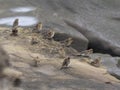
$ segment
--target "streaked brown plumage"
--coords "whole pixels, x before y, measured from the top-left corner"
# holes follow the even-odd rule
[[[68,66],[70,63],[70,57],[66,57],[68,58],[65,58],[62,64],[61,70],[62,69],[68,67]]]
[[[32,32],[37,33],[41,33],[39,32],[43,29],[43,25],[40,21],[39,23],[34,26],[36,27],[34,27]]]
[[[91,54],[93,53],[93,49],[88,49],[90,50],[86,50],[81,52],[77,54],[76,55],[76,56],[80,56],[84,57],[91,58],[90,55]]]
[[[41,30],[42,30],[43,26],[43,24],[41,22],[37,24],[36,29]]]
[[[19,19],[15,19],[15,21],[13,23],[13,28],[17,28],[19,23]]]
[[[93,49],[89,49],[89,50],[82,51],[81,54],[83,54],[87,56],[88,55],[92,54],[93,53]]]
[[[52,39],[54,37],[55,33],[53,30],[48,30],[46,33],[46,34],[45,38],[50,39]]]
[[[12,29],[12,33],[9,35],[13,36],[17,36],[18,34],[18,29],[19,19],[15,19],[15,21],[13,23]]]
[[[91,65],[92,65],[96,67],[100,67],[101,63],[101,57],[96,58],[93,62],[92,60]]]
[[[68,38],[63,41],[61,41],[62,45],[68,47],[72,44],[73,40],[70,36],[69,38]]]

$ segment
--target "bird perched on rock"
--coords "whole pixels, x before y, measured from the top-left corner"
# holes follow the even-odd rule
[[[32,32],[37,33],[41,33],[39,32],[43,29],[43,25],[40,21],[38,24],[36,24],[32,31]]]
[[[85,57],[90,58],[90,54],[94,53],[93,52],[93,49],[88,49],[90,50],[86,50],[81,52],[76,55],[77,56]]]
[[[83,54],[83,55],[87,56],[93,53],[93,49],[90,49],[88,50],[83,51],[82,50],[81,55]]]
[[[45,35],[44,35],[46,39],[49,39],[50,40],[54,37],[55,33],[53,30],[47,30]]]
[[[39,32],[40,31],[43,29],[43,25],[42,22],[39,22],[36,26],[36,30],[37,28]]]
[[[69,38],[68,38],[61,42],[63,45],[64,46],[68,47],[72,44],[73,40],[70,36]]]
[[[19,19],[15,19],[15,21],[13,23],[12,29],[12,33],[9,35],[13,36],[17,36],[18,34],[18,29]]]
[[[100,67],[101,65],[101,57],[96,58],[94,61],[93,60],[90,64],[96,67]]]
[[[13,27],[12,25],[13,28],[18,28],[19,23],[19,19],[15,19],[13,23]]]
[[[66,57],[68,58],[65,58],[62,64],[62,65],[61,69],[66,68],[67,68],[70,63],[70,57]]]

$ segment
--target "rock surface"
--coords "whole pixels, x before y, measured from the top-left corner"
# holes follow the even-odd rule
[[[110,73],[106,74],[107,71],[108,70],[102,67],[98,68],[92,66],[85,62],[81,62],[81,58],[77,57],[71,56],[72,59],[71,60],[70,68],[64,70],[60,70],[61,66],[62,63],[64,58],[59,58],[59,54],[58,52],[54,53],[53,54],[53,50],[55,52],[55,47],[61,47],[59,42],[53,41],[52,42],[48,40],[42,39],[40,35],[38,34],[36,34],[40,41],[41,42],[36,45],[31,45],[29,41],[30,41],[30,38],[32,35],[31,31],[22,29],[19,29],[19,36],[17,37],[12,37],[8,34],[10,34],[9,28],[1,28],[0,33],[1,34],[0,39],[1,43],[4,48],[8,53],[10,57],[10,62],[12,65],[12,67],[22,72],[24,75],[21,86],[19,88],[15,88],[15,90],[19,89],[28,90],[57,90],[68,90],[66,89],[73,90],[81,90],[85,89],[90,90],[108,90],[106,89],[113,90],[119,90],[120,86],[119,81],[120,83],[120,80],[117,79],[109,74]],[[34,59],[37,55],[39,58],[39,60],[38,67],[33,67],[34,62],[33,57]],[[113,84],[106,84],[106,82],[109,82]],[[4,31],[7,29],[7,32]]]
[[[0,41],[5,49],[9,54],[11,63],[13,67],[19,70],[25,74],[23,82],[21,86],[23,90],[76,90],[85,90],[83,89],[90,90],[119,90],[120,88],[119,80],[110,75],[104,72],[109,72],[116,77],[119,77],[119,70],[116,66],[116,57],[112,57],[108,55],[104,54],[97,54],[95,57],[100,56],[104,59],[102,62],[104,67],[96,68],[89,65],[78,60],[81,58],[72,58],[71,68],[67,70],[60,71],[59,69],[64,58],[59,58],[58,49],[54,47],[61,47],[60,43],[56,42],[51,43],[47,40],[40,39],[40,45],[30,46],[29,44],[31,36],[28,31],[20,30],[21,34],[18,38],[9,36],[10,28],[1,28],[0,35]],[[64,20],[70,20],[76,23],[85,28],[94,32],[95,31],[106,40],[119,47],[120,42],[119,39],[119,30],[120,26],[119,23],[120,19],[119,15],[120,7],[120,0],[0,0],[0,26],[7,26],[11,25],[15,18],[20,18],[20,26],[31,26],[35,24],[39,21],[48,26],[54,28],[60,33],[62,32],[71,36],[77,41],[72,45],[78,49],[82,50],[86,49],[89,41],[81,33],[64,23]],[[32,58],[37,56],[41,57],[40,58],[39,66],[37,68],[33,67],[34,62]],[[65,50],[71,51],[72,49],[66,48]],[[80,39],[80,43],[76,43],[79,41]],[[14,88],[18,90],[20,88]],[[0,84],[4,82],[0,82]],[[111,82],[112,84],[108,83]],[[17,7],[17,12],[16,10]],[[79,47],[80,44],[80,49]],[[54,53],[54,58],[53,56]],[[94,54],[93,57],[94,58]]]

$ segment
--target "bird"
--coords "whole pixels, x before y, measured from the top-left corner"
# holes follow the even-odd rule
[[[90,64],[96,67],[100,67],[101,63],[101,57],[96,58],[94,61],[93,60]]]
[[[64,45],[62,46],[64,46],[68,47],[72,44],[73,40],[70,36],[69,38],[68,38],[63,41],[60,42]]]
[[[91,54],[93,53],[93,49],[88,49],[90,50],[85,50],[75,55],[77,56],[86,57],[87,58],[91,58],[90,55]]]
[[[50,40],[54,37],[55,33],[53,30],[48,30],[46,33],[45,38],[50,39]]]
[[[14,36],[18,36],[18,29],[19,19],[15,19],[13,23],[12,29],[12,33],[9,35]]]
[[[43,31],[43,25],[40,21],[39,23],[35,25],[32,31],[32,32],[36,33],[40,33],[41,31],[42,29]]]
[[[62,65],[61,69],[66,68],[67,68],[70,63],[70,57],[66,57],[68,58],[65,58],[62,64]]]
[[[17,28],[19,23],[19,19],[18,18],[14,20],[13,24],[13,28]]]

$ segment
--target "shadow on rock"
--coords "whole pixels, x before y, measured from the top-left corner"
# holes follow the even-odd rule
[[[102,53],[107,53],[113,56],[120,56],[120,47],[119,47],[112,43],[108,41],[103,37],[102,37],[96,32],[91,31],[85,28],[74,22],[68,21],[70,20],[65,20],[65,23],[70,26],[74,28],[85,36],[89,41],[88,48],[93,48],[95,52]]]

